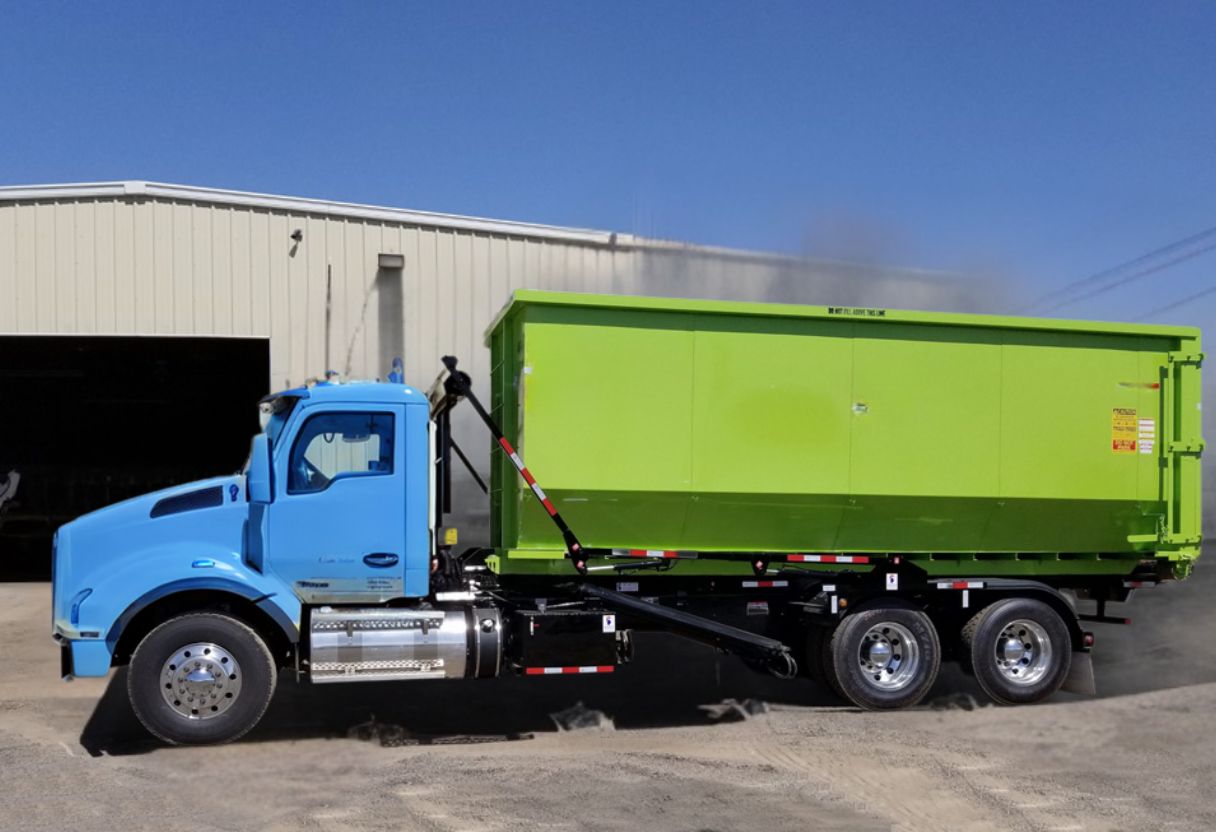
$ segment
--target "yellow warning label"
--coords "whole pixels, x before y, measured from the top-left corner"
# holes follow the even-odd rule
[[[1135,453],[1137,448],[1138,429],[1137,410],[1129,408],[1114,408],[1112,412],[1112,452],[1117,453]]]

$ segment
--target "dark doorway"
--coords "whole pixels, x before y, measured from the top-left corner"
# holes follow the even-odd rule
[[[56,528],[81,514],[139,494],[180,483],[237,470],[247,457],[250,437],[259,430],[256,403],[267,391],[269,376],[269,342],[265,339],[239,338],[70,336],[0,336],[0,580],[42,580],[49,577],[51,539]]]

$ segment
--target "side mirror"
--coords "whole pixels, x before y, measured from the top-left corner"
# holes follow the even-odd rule
[[[270,443],[267,434],[261,433],[253,437],[249,466],[246,476],[250,503],[270,504],[273,500]]]

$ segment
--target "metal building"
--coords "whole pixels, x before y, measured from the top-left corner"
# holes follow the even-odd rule
[[[256,423],[253,402],[270,389],[299,384],[332,368],[348,378],[383,377],[395,356],[404,356],[407,380],[426,387],[438,371],[440,355],[456,354],[479,385],[490,377],[482,331],[516,288],[963,310],[975,309],[982,295],[973,283],[932,273],[872,267],[674,243],[615,233],[315,200],[144,182],[0,187],[0,513],[0,558],[22,556],[42,564],[52,527],[87,509],[172,482],[234,469],[241,464]],[[456,424],[457,436],[477,452],[482,446],[474,424]],[[479,506],[467,482],[457,485],[457,503]],[[466,514],[476,540],[481,511]]]

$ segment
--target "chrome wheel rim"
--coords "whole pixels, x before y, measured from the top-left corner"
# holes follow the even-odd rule
[[[1036,622],[1024,619],[1016,619],[1006,624],[997,636],[994,646],[994,659],[998,672],[1009,682],[1018,686],[1031,686],[1041,681],[1051,668],[1053,660],[1053,645],[1045,629]]]
[[[243,677],[239,664],[230,652],[216,644],[199,642],[183,646],[174,652],[164,663],[160,679],[162,697],[168,706],[181,717],[194,720],[204,720],[216,717],[228,710],[239,698]]]
[[[858,655],[862,678],[868,686],[883,691],[897,691],[906,687],[915,680],[921,664],[921,653],[918,642],[909,629],[901,624],[893,622],[879,622],[868,629],[862,638]]]

